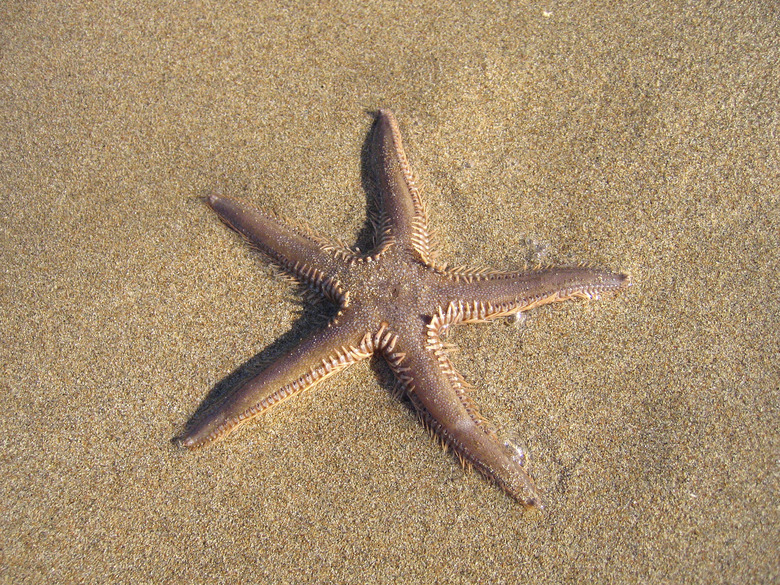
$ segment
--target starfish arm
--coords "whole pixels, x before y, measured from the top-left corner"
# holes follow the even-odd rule
[[[343,293],[337,280],[325,276],[337,271],[344,261],[328,251],[331,246],[303,228],[287,225],[274,216],[259,209],[230,197],[211,195],[207,200],[209,205],[227,225],[243,236],[276,265],[297,280],[321,292],[336,303],[343,303]]]
[[[627,275],[583,267],[561,267],[522,273],[488,273],[484,272],[448,271],[442,297],[450,300],[446,309],[440,307],[440,318],[447,324],[460,322],[477,322],[514,314],[545,304],[577,298],[597,299],[600,294],[617,291],[629,285]]]
[[[387,356],[389,362],[425,423],[442,441],[447,447],[452,448],[463,464],[472,466],[499,485],[514,498],[529,507],[541,507],[541,501],[533,481],[526,471],[510,443],[502,442],[490,425],[480,416],[469,395],[470,388],[461,375],[457,373],[448,357],[437,328],[429,325],[426,344],[410,345],[404,340],[398,340],[392,354]]]
[[[425,263],[430,263],[432,254],[426,209],[416,186],[411,169],[404,151],[399,128],[396,119],[390,110],[379,110],[371,138],[371,147],[374,170],[380,194],[380,224],[378,228],[379,250],[383,249],[390,243],[394,242],[411,250]]]
[[[229,394],[203,417],[195,421],[179,439],[183,447],[194,448],[213,442],[227,435],[244,423],[279,403],[300,393],[328,377],[371,355],[375,350],[375,336],[368,334],[361,336],[350,322],[339,323],[338,319],[327,328],[306,339],[291,352],[281,357]]]

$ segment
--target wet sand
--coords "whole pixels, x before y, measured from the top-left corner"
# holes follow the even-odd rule
[[[780,364],[778,141],[778,13],[772,2],[713,10],[707,3],[543,4],[475,9],[465,2],[437,6],[345,3],[323,9],[200,2],[188,4],[6,3],[0,19],[0,146],[2,349],[0,582],[433,583],[765,583],[777,581]],[[436,446],[408,406],[392,396],[393,382],[382,362],[364,362],[247,425],[222,443],[191,453],[171,443],[201,402],[317,327],[314,310],[209,211],[200,198],[216,190],[305,222],[326,236],[354,242],[365,223],[368,196],[360,160],[373,109],[394,109],[434,225],[443,261],[514,269],[529,263],[589,263],[630,273],[634,286],[616,298],[543,307],[520,322],[458,327],[449,338],[460,348],[453,360],[471,383],[481,412],[503,431],[524,437],[546,508],[532,515]]]

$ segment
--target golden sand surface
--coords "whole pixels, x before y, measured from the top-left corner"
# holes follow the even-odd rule
[[[779,581],[778,542],[780,346],[778,110],[780,106],[780,18],[777,2],[349,2],[4,2],[0,8],[0,281],[2,340],[0,347],[0,583],[766,583]],[[532,262],[588,262],[630,273],[635,286],[617,298],[541,308],[521,322],[459,327],[452,335],[457,367],[476,387],[474,398],[488,420],[526,440],[547,508],[531,515],[435,444],[407,405],[392,396],[392,382],[381,362],[364,362],[206,449],[188,452],[170,442],[209,393],[293,344],[316,325],[294,290],[209,211],[200,198],[217,190],[306,222],[326,236],[354,241],[365,222],[367,193],[359,164],[373,109],[395,110],[446,261],[510,269]]]

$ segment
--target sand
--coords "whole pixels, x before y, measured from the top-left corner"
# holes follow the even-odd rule
[[[237,583],[766,583],[778,581],[778,404],[780,369],[778,138],[780,20],[776,3],[638,2],[444,3],[342,2],[322,6],[208,2],[97,3],[5,2],[0,10],[0,293],[2,300],[0,583],[150,582]],[[494,425],[525,438],[547,508],[532,515],[435,445],[407,405],[392,396],[393,384],[381,362],[364,362],[207,449],[189,453],[170,443],[205,398],[317,327],[309,307],[208,210],[200,198],[216,190],[308,223],[325,236],[354,242],[364,224],[367,196],[359,159],[375,108],[395,110],[436,229],[443,260],[511,269],[529,262],[586,262],[630,273],[635,286],[617,298],[541,308],[521,322],[458,327],[456,366],[475,385],[474,399]]]

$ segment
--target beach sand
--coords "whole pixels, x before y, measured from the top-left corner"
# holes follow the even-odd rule
[[[318,8],[307,3],[6,2],[0,10],[0,293],[2,300],[0,583],[150,582],[169,583],[766,583],[779,581],[778,542],[780,346],[778,137],[780,20],[776,3],[632,2],[437,3],[345,2]],[[395,111],[437,235],[442,261],[515,270],[529,263],[588,263],[630,273],[634,286],[616,298],[543,307],[524,320],[458,327],[448,338],[460,348],[453,361],[475,388],[474,401],[498,428],[524,437],[546,508],[531,514],[435,444],[407,404],[393,396],[393,381],[382,361],[363,362],[247,425],[221,443],[191,453],[171,443],[205,398],[291,346],[317,327],[311,308],[208,209],[201,197],[212,192],[232,195],[307,224],[329,238],[354,242],[366,222],[367,191],[360,158],[375,109]]]

